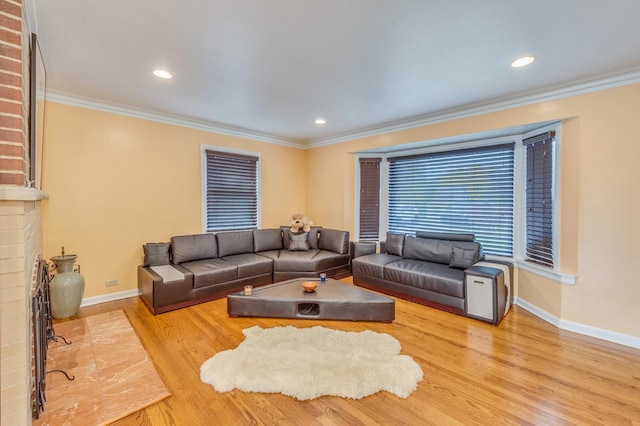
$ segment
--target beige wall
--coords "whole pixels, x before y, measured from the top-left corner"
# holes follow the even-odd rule
[[[286,223],[290,213],[304,209],[306,201],[305,150],[265,143],[54,103],[47,103],[43,174],[43,189],[50,196],[43,204],[44,256],[48,258],[59,253],[63,245],[67,253],[78,254],[77,261],[86,280],[85,298],[137,288],[136,266],[141,262],[143,242],[169,241],[170,236],[201,232],[201,144],[261,153],[262,227],[273,227]],[[105,280],[119,280],[119,286],[106,288]]]
[[[561,319],[638,337],[640,332],[635,305],[640,298],[640,288],[633,272],[639,254],[640,225],[636,218],[640,210],[639,167],[635,164],[640,156],[640,120],[636,117],[640,107],[640,84],[627,86],[371,137],[306,150],[302,150],[50,103],[47,112],[43,188],[51,196],[44,204],[43,218],[45,257],[56,255],[61,245],[77,255],[88,284],[85,297],[136,288],[135,267],[140,262],[141,246],[145,241],[164,241],[174,234],[200,232],[200,143],[258,152],[262,154],[262,226],[267,227],[282,224],[293,211],[304,210],[317,225],[354,231],[354,152],[375,147],[390,146],[551,120],[562,119],[564,124],[561,153],[561,212],[560,261],[561,271],[578,275],[576,286],[561,285],[528,272],[520,272],[517,280],[519,297]],[[106,289],[103,282],[109,279],[119,279],[120,286]]]
[[[633,336],[640,337],[640,323],[637,319],[637,303],[640,299],[640,288],[634,269],[639,257],[640,223],[637,218],[640,207],[640,191],[636,188],[640,178],[640,168],[636,164],[640,154],[638,139],[640,132],[640,84],[631,85],[503,111],[315,148],[308,151],[307,160],[309,165],[330,164],[345,167],[326,179],[316,166],[309,169],[307,209],[319,223],[330,222],[332,226],[354,230],[353,192],[355,175],[353,153],[361,150],[440,138],[551,120],[562,119],[564,124],[561,153],[561,208],[560,265],[562,272],[576,274],[578,278],[575,286],[562,285],[521,270],[518,277],[518,296],[558,318]],[[344,207],[344,211],[332,211],[329,207]],[[344,188],[337,187],[341,179]]]

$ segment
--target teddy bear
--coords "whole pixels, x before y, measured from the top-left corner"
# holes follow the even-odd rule
[[[305,214],[297,212],[291,215],[289,219],[289,224],[291,232],[295,233],[300,232],[301,229],[304,232],[309,232],[313,223]]]

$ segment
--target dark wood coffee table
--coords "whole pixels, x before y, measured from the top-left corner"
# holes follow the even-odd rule
[[[395,319],[395,300],[330,278],[323,282],[318,278],[298,278],[252,289],[252,294],[248,296],[243,293],[232,293],[227,296],[227,308],[229,317],[266,317],[335,320],[370,321],[391,322]],[[317,281],[318,285],[313,293],[304,292],[301,283],[305,281]]]

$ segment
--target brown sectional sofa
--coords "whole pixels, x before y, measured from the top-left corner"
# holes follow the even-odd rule
[[[153,313],[157,314],[223,297],[232,292],[241,290],[244,285],[260,286],[296,277],[316,277],[323,273],[330,277],[339,278],[350,274],[353,245],[349,240],[349,232],[324,228],[314,227],[309,233],[293,234],[285,226],[280,228],[173,236],[170,243],[148,243],[143,246],[145,257],[144,264],[138,267],[138,285],[141,297]]]

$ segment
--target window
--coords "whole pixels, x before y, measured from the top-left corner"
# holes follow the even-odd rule
[[[362,240],[377,240],[379,237],[379,221],[380,213],[379,209],[380,197],[380,168],[381,158],[360,158],[360,193],[359,204],[360,208],[359,219],[359,238]]]
[[[392,232],[413,233],[418,230],[474,233],[487,254],[513,256],[514,196],[514,143],[501,145],[389,158],[388,187],[388,230]]]
[[[575,283],[575,277],[557,270],[558,266],[559,204],[557,198],[558,158],[562,136],[560,122],[547,122],[437,140],[425,141],[423,147],[398,147],[399,151],[382,153],[364,152],[359,156],[360,166],[358,184],[363,187],[367,171],[363,165],[373,155],[379,155],[379,238],[387,231],[412,234],[419,230],[474,233],[487,255],[511,258],[520,267],[562,283]],[[355,218],[363,222],[362,203]],[[367,190],[358,186],[357,193]]]
[[[258,229],[258,162],[259,158],[255,156],[204,149],[205,153],[204,159],[205,167],[203,190],[205,194],[204,200],[205,230],[209,232],[216,231]]]
[[[522,140],[526,151],[526,187],[525,191],[526,217],[526,223],[525,260],[533,262],[550,267],[554,267],[553,238],[554,216],[554,174],[555,152],[554,148],[555,132],[552,131]]]

